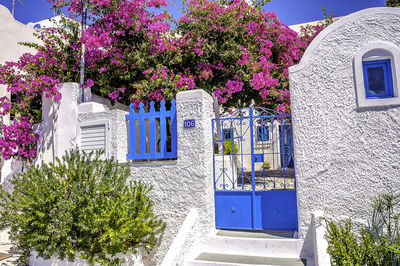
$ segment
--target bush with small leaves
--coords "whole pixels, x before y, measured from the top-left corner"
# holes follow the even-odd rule
[[[399,206],[400,200],[399,196],[387,194],[381,194],[373,200],[372,207],[373,211],[371,220],[368,227],[363,227],[358,233],[352,226],[351,220],[346,221],[338,224],[330,220],[326,219],[327,231],[326,238],[328,242],[328,252],[331,258],[331,264],[336,265],[400,265],[400,213],[396,212]]]
[[[62,259],[74,260],[78,257],[84,259],[91,265],[98,263],[105,265],[118,265],[125,259],[117,258],[117,254],[136,253],[139,247],[149,251],[156,245],[159,236],[165,228],[165,223],[154,214],[152,204],[148,194],[151,188],[139,182],[127,182],[130,172],[128,166],[121,165],[114,159],[101,159],[101,152],[87,154],[76,151],[68,153],[54,163],[26,167],[26,172],[15,175],[10,182],[15,187],[11,193],[0,187],[0,223],[1,229],[9,228],[10,238],[24,253],[20,260],[25,260],[34,249],[40,257],[45,258],[55,257]]]
[[[234,155],[238,154],[238,146],[234,141],[230,140],[226,141],[224,141],[223,146],[224,154],[227,155]]]

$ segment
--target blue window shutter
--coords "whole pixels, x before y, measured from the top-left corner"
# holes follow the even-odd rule
[[[387,59],[383,60],[363,61],[363,69],[365,92],[366,99],[389,98],[394,97],[393,88],[393,83],[391,63],[391,59]]]
[[[269,127],[267,126],[257,126],[257,141],[269,141]]]
[[[232,140],[234,137],[234,133],[233,128],[225,128],[227,129],[223,129],[223,139],[224,141],[228,140]]]

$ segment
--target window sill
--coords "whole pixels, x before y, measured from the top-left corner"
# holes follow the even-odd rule
[[[374,98],[364,99],[359,99],[358,103],[358,107],[361,108],[369,107],[386,106],[391,106],[400,105],[400,97],[392,97],[388,98],[378,98],[372,99]]]

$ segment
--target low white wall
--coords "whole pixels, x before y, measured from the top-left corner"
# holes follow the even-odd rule
[[[202,90],[194,90],[180,93],[176,96],[177,115],[178,159],[170,160],[137,163],[129,161],[131,168],[131,180],[139,180],[153,187],[151,197],[154,203],[154,212],[165,221],[167,225],[158,245],[151,254],[143,254],[138,262],[131,260],[131,264],[158,265],[162,263],[165,256],[172,246],[173,250],[169,252],[164,265],[171,263],[175,265],[182,265],[197,244],[206,238],[210,231],[215,228],[214,221],[214,197],[212,168],[212,141],[211,120],[213,116],[212,97]],[[73,83],[66,83],[62,88],[66,91],[60,103],[46,102],[44,106],[42,132],[47,133],[42,135],[41,150],[41,157],[43,161],[52,161],[52,156],[64,154],[65,150],[73,148],[80,143],[80,139],[78,127],[82,124],[89,123],[107,123],[108,132],[107,151],[107,156],[117,158],[119,162],[126,163],[128,139],[127,125],[125,116],[127,111],[116,109],[109,110],[105,105],[102,111],[81,112],[85,110],[95,110],[91,108],[80,108],[79,101],[79,87]],[[31,265],[63,265],[64,261],[54,260],[44,261],[33,254],[31,258]],[[193,208],[198,213],[188,229],[181,229],[183,222]],[[182,122],[187,119],[195,119],[195,128],[185,129]],[[77,266],[83,263],[76,260]]]
[[[370,8],[340,19],[318,35],[310,45],[299,64],[290,68],[290,83],[295,151],[295,164],[297,183],[299,226],[299,237],[304,240],[303,257],[312,257],[314,252],[313,235],[310,229],[313,211],[323,210],[328,217],[348,216],[353,219],[368,220],[371,212],[370,204],[372,199],[380,193],[398,193],[400,185],[400,106],[358,108],[354,75],[354,69],[362,66],[353,66],[356,53],[365,46],[374,42],[389,42],[400,48],[400,8]]]
[[[314,248],[314,262],[316,266],[323,266],[330,265],[330,257],[327,251],[328,245],[328,243],[325,237],[326,231],[326,225],[324,219],[323,221],[324,215],[325,214],[321,211],[317,211],[313,213],[312,214],[312,218],[314,241],[313,240]]]
[[[182,251],[186,249],[187,243],[193,241],[192,237],[193,237],[194,226],[195,226],[198,219],[198,210],[194,208],[189,211],[178,232],[169,248],[169,249],[162,262],[161,266],[167,266],[176,265],[176,260],[180,260],[183,252]]]

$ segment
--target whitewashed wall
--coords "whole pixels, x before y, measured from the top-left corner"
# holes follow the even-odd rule
[[[35,30],[15,20],[14,19],[8,9],[4,6],[0,4],[0,64],[3,64],[8,61],[16,61],[23,54],[29,52],[34,52],[34,49],[23,46],[18,44],[20,42],[35,42],[39,40],[32,34],[36,31]],[[9,93],[6,92],[6,88],[4,85],[0,85],[0,97],[7,96],[9,97]],[[6,121],[7,121],[8,117],[5,117]]]
[[[295,168],[296,168],[300,238],[305,239],[303,257],[313,257],[314,228],[310,228],[312,219],[312,212],[321,210],[329,217],[349,216],[365,222],[371,214],[370,203],[372,198],[380,193],[398,193],[400,186],[400,109],[399,105],[380,107],[358,108],[357,104],[354,72],[362,65],[354,65],[355,54],[369,43],[388,42],[400,49],[400,8],[370,8],[340,19],[318,35],[308,48],[299,64],[290,68],[290,82],[295,148]]]

